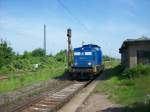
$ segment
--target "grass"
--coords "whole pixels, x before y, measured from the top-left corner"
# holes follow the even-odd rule
[[[95,92],[100,92],[108,95],[111,100],[116,103],[121,104],[127,107],[131,107],[131,108],[134,108],[134,110],[136,110],[136,112],[148,112],[148,111],[142,110],[143,107],[146,109],[150,109],[150,104],[147,104],[147,105],[144,102],[147,101],[148,102],[148,97],[147,97],[148,94],[150,94],[150,87],[149,86],[150,85],[150,66],[143,66],[143,65],[139,65],[138,66],[131,69],[126,69],[126,70],[121,69],[123,68],[117,65],[117,62],[116,65],[114,63],[112,67],[107,68],[107,70],[106,70],[106,76],[107,77],[106,80],[101,81],[97,86],[95,90]],[[139,105],[138,106],[134,104],[138,104],[138,103],[141,103],[141,105]],[[144,103],[143,106],[141,106],[143,102]],[[141,108],[139,108],[141,106]]]
[[[127,80],[118,80],[118,78],[114,77],[106,81],[104,81],[96,87],[96,91],[99,92],[103,92],[109,95],[109,98],[116,102],[116,103],[125,104],[123,105],[128,105],[132,104],[136,102],[142,102],[140,101],[144,102],[145,99],[147,94],[150,94],[150,88],[147,86],[150,85],[150,76],[144,76],[146,77],[141,77],[133,79]]]
[[[0,82],[0,93],[2,93],[15,90],[24,86],[30,85],[34,83],[37,83],[43,81],[59,76],[63,74],[65,70],[65,66],[61,64],[59,65],[61,66],[51,68],[49,69],[47,68],[39,70],[36,72],[26,73],[22,74],[18,77],[14,75],[10,75],[8,80],[4,80]]]
[[[36,83],[47,80],[51,78],[57,77],[61,75],[65,72],[66,54],[66,50],[62,50],[55,55],[45,55],[44,50],[40,48],[35,49],[32,51],[26,51],[22,54],[20,54],[13,52],[13,50],[6,41],[1,40],[0,43],[0,52],[0,75],[1,79],[3,77],[9,78],[6,80],[0,80],[0,93],[4,93],[6,92],[15,90],[24,86],[30,85],[34,83]]]

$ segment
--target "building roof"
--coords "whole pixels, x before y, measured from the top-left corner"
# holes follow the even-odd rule
[[[140,37],[142,38],[134,39],[127,39],[123,42],[138,42],[141,41],[139,42],[144,41],[150,41],[150,38],[144,37]]]
[[[150,42],[150,38],[144,37],[140,37],[142,38],[134,39],[126,39],[123,43],[121,47],[120,49],[119,47],[119,51],[121,54],[122,49],[125,49],[126,48],[128,44],[133,43],[147,42]]]

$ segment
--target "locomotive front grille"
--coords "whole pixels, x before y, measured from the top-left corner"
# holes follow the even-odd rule
[[[87,67],[89,68],[72,68],[72,70],[70,71],[74,72],[87,73],[93,73],[94,71],[95,70],[91,67]]]

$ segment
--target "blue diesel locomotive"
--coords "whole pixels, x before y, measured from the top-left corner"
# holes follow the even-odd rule
[[[74,55],[73,64],[71,68],[71,73],[73,77],[86,78],[92,77],[96,75],[101,72],[104,68],[102,64],[102,53],[101,48],[97,45],[91,44],[87,44],[89,45],[83,45],[83,46],[78,48],[74,48]]]

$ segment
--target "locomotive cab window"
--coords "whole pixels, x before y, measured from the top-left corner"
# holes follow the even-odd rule
[[[92,52],[85,52],[85,55],[92,55]]]
[[[74,52],[75,57],[76,56],[80,55],[80,52]]]

